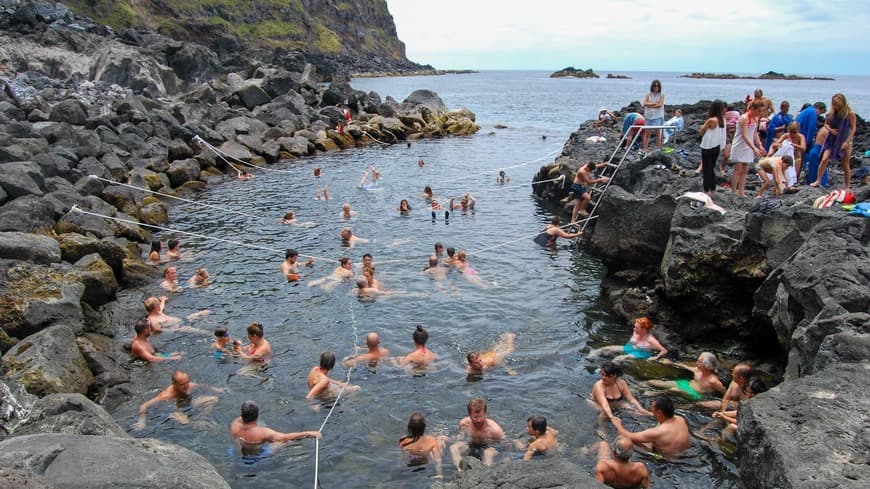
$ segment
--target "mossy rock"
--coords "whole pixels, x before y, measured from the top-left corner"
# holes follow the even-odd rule
[[[138,213],[140,221],[145,224],[154,225],[163,225],[168,223],[168,211],[165,205],[158,203],[147,205],[140,208]]]
[[[338,145],[332,140],[328,138],[322,138],[315,141],[315,148],[320,151],[331,151],[339,149]]]
[[[78,233],[66,233],[58,236],[58,240],[62,254],[62,259],[70,263],[74,263],[84,256],[94,253],[98,253],[101,248],[101,242],[96,238],[89,236],[85,236]]]
[[[142,198],[142,206],[146,206],[148,205],[161,203],[160,199],[154,196],[150,195],[149,195]]]

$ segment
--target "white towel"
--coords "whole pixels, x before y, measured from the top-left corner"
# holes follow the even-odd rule
[[[714,203],[711,197],[707,194],[703,192],[687,192],[677,198],[678,201],[681,198],[689,198],[704,203],[705,208],[711,209],[719,212],[724,215],[726,212],[724,208]]]

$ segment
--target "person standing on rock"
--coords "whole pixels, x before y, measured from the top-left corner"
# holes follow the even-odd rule
[[[574,196],[575,201],[572,213],[571,223],[577,226],[577,220],[578,214],[586,218],[590,215],[586,210],[586,206],[591,199],[591,194],[587,191],[587,187],[599,183],[605,183],[609,181],[609,177],[604,177],[592,178],[593,170],[606,166],[606,162],[597,164],[590,161],[578,169],[570,189]]]
[[[140,319],[134,324],[135,337],[130,344],[131,352],[134,357],[151,363],[156,362],[161,362],[169,360],[177,360],[181,358],[181,354],[177,352],[170,354],[165,354],[157,353],[154,347],[149,340],[151,333],[151,327],[147,319]]]
[[[650,480],[648,470],[642,462],[630,462],[633,451],[633,444],[630,438],[623,436],[618,436],[610,448],[604,441],[598,443],[598,462],[595,468],[594,476],[596,480],[616,489],[635,488],[641,488],[646,489],[650,487]]]
[[[837,93],[832,97],[831,108],[825,120],[825,127],[828,131],[828,135],[822,147],[822,154],[816,180],[809,185],[817,188],[821,183],[822,177],[830,160],[837,160],[841,162],[844,175],[844,188],[849,191],[851,182],[851,167],[852,141],[857,128],[857,117],[850,107],[843,94]]]
[[[658,397],[654,400],[651,411],[658,422],[658,426],[639,432],[631,432],[624,428],[619,418],[614,416],[611,421],[621,436],[628,438],[634,445],[642,445],[664,455],[677,455],[689,448],[691,443],[688,427],[684,418],[674,414],[674,406],[672,401],[665,397]]]
[[[285,433],[279,432],[258,424],[259,409],[255,401],[246,401],[241,406],[241,415],[231,422],[230,432],[238,452],[247,457],[262,457],[269,456],[285,442],[307,438],[320,438],[322,434],[318,431],[309,431]]]
[[[731,150],[730,161],[734,168],[731,181],[731,191],[741,197],[745,197],[745,186],[749,165],[753,163],[756,157],[764,156],[764,148],[757,132],[759,121],[759,115],[766,105],[760,100],[754,100],[750,105],[746,113],[739,118]]]
[[[715,167],[720,151],[726,147],[726,129],[724,117],[725,113],[725,107],[722,101],[716,99],[711,105],[708,111],[707,118],[699,131],[702,138],[700,146],[701,150],[701,166],[703,190],[708,194],[712,195],[716,188]]]
[[[201,396],[191,399],[191,394],[194,389],[204,386],[190,381],[188,374],[180,370],[176,370],[172,377],[172,383],[157,395],[141,405],[138,412],[138,421],[131,427],[135,431],[140,431],[147,426],[147,410],[152,406],[163,401],[177,401],[178,407],[187,406],[194,408],[205,408],[205,414],[212,409],[219,399],[215,396]],[[188,424],[189,420],[186,414],[179,410],[168,417],[184,425]],[[216,392],[227,392],[224,389],[208,387]]]
[[[665,97],[661,91],[661,82],[658,80],[652,80],[650,87],[650,92],[646,94],[643,101],[644,111],[644,118],[648,126],[662,126],[664,123],[665,107],[664,109]],[[644,153],[648,152],[648,146],[650,135],[650,131],[644,131],[642,135]],[[659,150],[662,148],[663,140],[661,128],[656,131],[656,145]]]

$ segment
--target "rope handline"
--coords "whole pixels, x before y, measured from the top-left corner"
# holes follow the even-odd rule
[[[374,137],[366,131],[363,130],[362,133],[363,134],[367,136],[376,142],[385,146],[389,146],[392,144],[383,142]]]
[[[514,188],[527,187],[528,185],[532,185],[542,183],[553,182],[562,180],[566,177],[563,175],[559,175],[561,176],[551,179],[530,182],[526,184],[510,185],[505,185],[492,188],[479,190],[475,191],[475,193],[491,192]]]
[[[209,149],[230,166],[238,172],[239,172],[238,168],[228,161],[227,158],[233,159],[238,164],[244,165],[247,167],[282,173],[295,174],[295,171],[278,169],[265,166],[259,166],[235,157],[215,147],[201,138],[198,134],[192,139],[198,143]]]
[[[221,207],[172,195],[159,192],[146,188],[132,185],[108,179],[100,177],[96,175],[89,175],[89,178],[98,180],[129,188],[149,193],[163,197],[174,199],[215,209],[244,216],[258,219],[265,216],[259,216]]]
[[[512,244],[519,241],[531,238],[537,236],[543,232],[543,230],[530,235],[523,236],[509,241],[471,252],[467,252],[467,256],[475,255],[480,253]],[[592,216],[594,217],[589,217],[579,220],[576,222],[569,223],[559,227],[560,229],[564,229],[581,223],[582,222],[584,223],[588,221],[596,218],[598,216]]]
[[[441,183],[446,183],[477,177],[477,176],[489,174],[494,171],[506,170],[525,166],[537,162],[542,161],[555,155],[561,151],[561,149],[550,152],[536,159],[521,163],[509,166],[497,168],[483,172],[457,177],[451,179],[441,180]]]
[[[73,205],[70,210],[76,212],[126,223],[138,226],[146,226],[165,231],[186,235],[197,237],[208,240],[213,240],[236,245],[273,252],[279,254],[284,253],[284,250],[266,247],[238,241],[231,240],[185,231],[178,230],[161,226],[139,222],[121,218],[99,214],[81,209],[77,205]],[[338,260],[299,253],[300,257],[313,258],[324,261],[338,263]]]
[[[324,428],[335,408],[338,404],[343,393],[350,382],[351,376],[356,364],[353,364],[348,370],[345,383],[340,390],[330,409],[319,428],[318,432],[322,433]],[[315,462],[314,489],[318,489],[319,479],[319,450],[320,446],[319,442],[320,438],[315,438]],[[353,334],[354,352],[358,347],[358,335],[355,316],[352,302],[348,302],[351,316],[351,323],[353,330]]]

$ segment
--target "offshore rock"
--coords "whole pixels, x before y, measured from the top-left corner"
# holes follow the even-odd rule
[[[812,489],[824,487],[863,489],[870,478],[867,450],[867,414],[870,410],[870,399],[866,394],[870,388],[870,364],[864,362],[860,364],[842,364],[781,385],[748,401],[739,411],[740,469],[742,482],[747,489]]]
[[[87,488],[96,489],[109,489],[121,487],[128,489],[150,489],[160,487],[182,489],[226,489],[230,487],[203,457],[185,448],[153,439],[141,439],[63,434],[37,434],[10,438],[0,443],[0,465],[20,470],[26,470],[45,477],[59,489]]]

